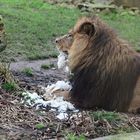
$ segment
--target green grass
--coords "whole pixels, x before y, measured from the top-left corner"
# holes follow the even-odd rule
[[[35,125],[36,130],[37,129],[41,129],[45,128],[45,125],[43,123],[39,123]]]
[[[106,21],[107,23],[113,27],[113,29],[115,29],[120,36],[125,39],[128,40],[129,43],[132,44],[132,45],[135,49],[139,51],[140,49],[140,23],[139,25],[140,21],[140,15],[133,15],[128,11],[123,11],[120,13],[111,13],[106,15],[102,14],[100,14],[100,17]]]
[[[41,68],[46,70],[51,68],[55,67],[54,64],[43,64],[42,63]]]
[[[75,22],[81,14],[79,10],[74,8],[62,7],[55,5],[51,5],[47,3],[43,2],[43,0],[0,0],[0,14],[3,16],[7,35],[8,45],[7,49],[1,53],[1,57],[7,58],[11,60],[19,57],[32,60],[37,59],[42,59],[50,57],[57,57],[57,52],[55,48],[55,44],[53,43],[56,37],[66,33],[75,23]],[[139,49],[140,43],[139,36],[140,38],[140,16],[134,16],[126,12],[125,14],[112,13],[104,14],[98,14],[110,25],[115,28],[122,37],[127,39],[133,44],[136,49]]]
[[[12,83],[9,82],[5,82],[7,83],[3,83],[2,86],[3,89],[9,92],[16,90],[16,86],[17,88],[16,84],[11,82]]]
[[[66,139],[69,140],[86,140],[86,139],[83,135],[77,136],[73,134],[68,134]]]
[[[99,111],[93,111],[95,112],[90,112],[92,118],[96,121],[107,121],[112,127],[112,134],[128,133],[136,131],[133,126],[127,124],[127,125],[122,124],[127,120],[126,116],[123,115],[119,113],[115,112]]]
[[[33,76],[33,70],[30,68],[24,68],[22,71],[25,75],[30,77]]]
[[[100,111],[96,111],[91,113],[92,117],[94,117],[95,121],[98,120],[104,120],[104,119],[110,122],[112,121],[116,121],[121,120],[120,115],[118,113],[114,112]]]
[[[50,65],[46,64],[42,64],[41,67],[43,69],[50,69]]]
[[[34,59],[41,59],[48,58],[48,56],[52,56],[56,57],[57,53],[55,49],[55,44],[53,43],[56,37],[66,33],[69,28],[72,27],[75,21],[78,17],[80,13],[80,11],[73,9],[56,6],[51,5],[43,2],[43,0],[0,0],[0,13],[3,17],[4,19],[7,36],[8,42],[8,46],[4,53],[3,51],[3,56],[14,57],[21,57],[33,60]]]

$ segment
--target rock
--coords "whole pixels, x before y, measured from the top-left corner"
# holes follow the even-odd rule
[[[140,10],[140,0],[114,0],[114,2],[117,6],[121,6],[121,5],[125,8],[138,7]]]
[[[0,52],[3,51],[6,47],[6,43],[5,34],[4,25],[1,14],[0,17]]]
[[[88,3],[80,3],[76,6],[80,9],[86,8],[84,9],[90,9],[86,11],[95,10],[100,10],[101,11],[107,9],[112,10],[116,9],[115,5],[107,5],[99,3],[94,4]]]

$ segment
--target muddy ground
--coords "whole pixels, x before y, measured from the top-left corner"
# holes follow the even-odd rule
[[[42,60],[32,61],[24,61],[14,62],[10,64],[10,69],[15,77],[18,79],[21,85],[24,84],[27,86],[28,85],[30,87],[39,85],[46,86],[49,84],[53,83],[59,80],[62,80],[67,79],[67,75],[61,70],[58,70],[57,67],[57,59],[53,59],[53,58],[51,59]],[[29,76],[25,74],[27,73],[22,72],[27,68],[33,69],[32,70],[33,76]],[[52,67],[48,69],[44,69],[40,67],[43,65],[52,65]]]

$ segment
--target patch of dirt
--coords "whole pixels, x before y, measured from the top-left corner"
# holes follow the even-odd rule
[[[46,59],[46,60],[28,61],[24,61],[14,62],[10,64],[10,69],[12,72],[16,79],[18,79],[19,83],[21,86],[22,87],[28,88],[29,91],[30,87],[32,89],[36,88],[37,86],[41,85],[46,87],[49,83],[50,84],[54,83],[59,80],[63,80],[67,79],[67,75],[62,71],[57,69],[57,60],[55,59]],[[34,75],[30,76],[26,75],[27,74],[22,71],[26,68],[31,68],[32,70],[32,74]],[[53,67],[49,69],[44,70],[46,69],[41,68],[42,65],[45,65],[43,64],[48,65],[53,65]]]

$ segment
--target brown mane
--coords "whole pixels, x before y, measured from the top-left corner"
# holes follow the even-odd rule
[[[140,59],[137,53],[130,47],[128,43],[119,38],[118,37],[113,30],[104,23],[97,17],[92,18],[88,18],[84,17],[84,18],[80,19],[74,27],[73,31],[71,32],[74,38],[72,45],[69,51],[69,66],[71,70],[74,75],[72,79],[72,83],[73,87],[71,91],[71,97],[75,104],[80,107],[85,108],[92,108],[96,107],[103,108],[108,110],[127,111],[133,97],[135,86],[139,77],[140,62],[139,64]]]

